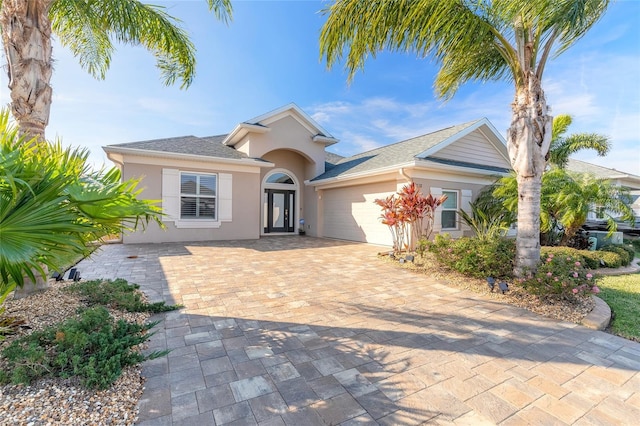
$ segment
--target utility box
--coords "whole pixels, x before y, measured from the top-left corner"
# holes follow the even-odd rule
[[[608,231],[589,231],[589,237],[594,237],[597,239],[597,243],[595,249],[598,249],[606,245],[611,244],[623,244],[623,232],[613,232],[611,236],[607,238]]]

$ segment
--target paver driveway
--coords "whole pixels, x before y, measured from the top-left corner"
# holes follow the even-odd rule
[[[271,425],[372,424],[636,424],[640,416],[640,344],[569,323],[548,319],[482,296],[452,288],[427,276],[406,272],[375,258],[378,247],[298,236],[264,238],[257,241],[108,246],[79,266],[84,278],[121,277],[136,283],[153,299],[186,305],[181,311],[167,314],[151,342],[151,349],[171,349],[169,356],[145,363],[146,389],[140,403],[140,424],[267,424]]]

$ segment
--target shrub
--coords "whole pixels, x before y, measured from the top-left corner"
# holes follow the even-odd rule
[[[142,325],[121,320],[116,322],[104,307],[100,306],[83,310],[79,316],[18,339],[2,351],[8,367],[0,373],[0,382],[5,383],[9,382],[29,384],[32,380],[47,376],[64,377],[78,376],[83,385],[90,388],[107,389],[120,375],[124,367],[137,364],[145,360],[164,356],[168,351],[154,352],[146,356],[135,350],[136,346],[146,341],[154,333],[147,333],[157,322]]]
[[[573,236],[567,240],[566,245],[568,247],[575,248],[581,250],[589,250],[593,243],[589,241],[589,234],[582,229],[579,229]]]
[[[630,262],[634,259],[635,255],[635,251],[632,245],[628,244],[621,244],[615,246],[618,247],[623,250],[627,252],[629,256]]]
[[[607,252],[617,253],[620,257],[621,266],[628,266],[631,260],[629,253],[620,246],[618,245],[608,245],[601,248],[600,251]]]
[[[604,267],[609,268],[617,268],[622,265],[622,261],[620,256],[618,253],[600,250],[597,251],[597,252],[601,261]]]
[[[631,240],[631,244],[632,244],[636,252],[640,252],[640,239],[633,239],[635,240]]]
[[[147,303],[143,301],[137,284],[129,284],[125,279],[117,279],[115,280],[94,280],[83,282],[79,282],[66,287],[67,291],[78,294],[85,298],[90,305],[103,305],[131,312],[150,312],[155,313],[175,310],[181,308],[181,305],[166,305],[165,302]]]
[[[442,264],[458,272],[479,278],[489,276],[507,278],[512,276],[513,266],[513,260],[515,256],[515,241],[507,238],[500,238],[493,240],[483,240],[465,237],[455,240],[446,234],[436,236],[433,242],[428,244],[429,251],[435,254],[438,261]]]
[[[584,264],[585,263],[585,255],[588,251],[569,247],[561,246],[556,247],[541,247],[541,258],[546,260],[552,253],[553,257],[569,257]]]
[[[574,257],[562,255],[555,255],[549,252],[548,255],[542,258],[541,262],[538,266],[536,273],[527,278],[522,278],[519,280],[522,286],[529,292],[539,296],[569,300],[575,300],[576,297],[599,293],[599,289],[596,284],[596,278],[585,267],[584,263]]]
[[[597,269],[603,266],[601,263],[601,252],[595,251],[582,251],[581,253],[583,256],[586,267],[592,269]]]

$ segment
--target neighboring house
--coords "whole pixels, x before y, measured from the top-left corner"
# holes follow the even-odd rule
[[[380,221],[381,210],[373,201],[392,194],[411,181],[415,181],[425,194],[448,195],[448,199],[435,215],[434,232],[445,231],[459,237],[467,231],[456,219],[456,212],[470,203],[482,188],[510,170],[505,142],[487,118],[451,127],[349,157],[344,158],[325,150],[339,141],[293,103],[239,124],[227,135],[200,138],[192,136],[111,145],[104,147],[109,159],[121,168],[124,178],[142,177],[143,198],[162,201],[166,231],[152,223],[145,231],[138,231],[124,237],[124,243],[248,239],[255,239],[268,235],[297,234],[303,220],[307,235],[392,245],[390,231]]]
[[[640,176],[628,173],[582,161],[573,159],[569,159],[567,166],[568,170],[575,172],[590,174],[597,178],[608,179],[616,185],[624,187],[628,189],[631,196],[632,208],[636,217],[640,217]],[[604,219],[603,213],[598,206],[594,206],[594,210],[588,214],[588,220]]]

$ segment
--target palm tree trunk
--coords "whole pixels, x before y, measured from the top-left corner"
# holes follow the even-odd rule
[[[517,175],[518,189],[518,228],[516,240],[516,255],[514,272],[518,276],[522,276],[529,271],[534,271],[540,259],[540,200],[542,177],[546,164],[545,157],[549,150],[552,134],[552,118],[548,113],[545,96],[538,79],[534,72],[529,72],[526,76],[524,85],[516,88],[516,95],[512,108],[513,113],[511,125],[508,131],[507,146],[512,166]]]
[[[12,113],[18,124],[21,133],[33,137],[44,139],[45,128],[48,123],[52,98],[52,89],[50,85],[52,69],[51,23],[49,19],[49,8],[52,0],[2,0],[0,11],[0,26],[5,54],[7,60]]]

